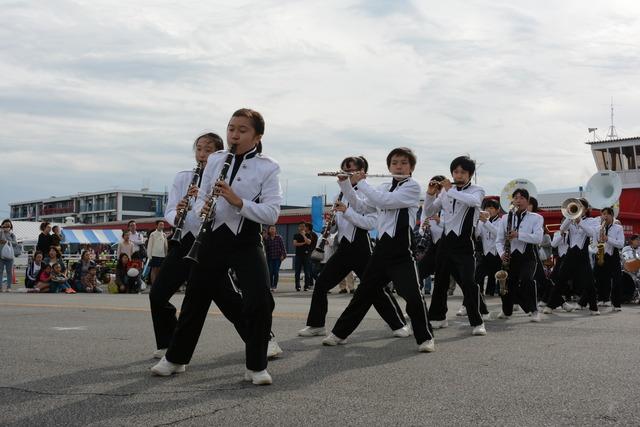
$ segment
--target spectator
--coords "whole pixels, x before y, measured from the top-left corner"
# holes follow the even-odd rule
[[[5,292],[10,292],[13,281],[13,265],[15,256],[20,255],[17,253],[18,249],[16,238],[13,232],[13,227],[12,222],[8,219],[4,219],[0,225],[0,285],[2,284],[3,276],[3,272],[6,271],[7,286],[4,288]]]
[[[148,257],[144,245],[144,237],[141,232],[137,232],[137,226],[135,220],[128,221],[128,229],[130,233],[130,240],[134,246],[133,250],[129,257],[131,257],[134,252],[140,252],[140,258],[143,260]]]
[[[128,288],[128,293],[139,293],[141,288],[143,265],[143,261],[140,256],[140,252],[134,252],[130,260],[127,264]]]
[[[279,276],[279,272],[281,264],[287,256],[286,251],[282,237],[278,233],[275,225],[268,226],[266,237],[264,237],[265,249],[267,260],[270,277],[270,283],[271,291],[274,292],[277,287]]]
[[[306,231],[306,224],[303,222],[298,224],[298,232],[293,237],[293,243],[295,250],[294,274],[296,291],[301,291],[300,282],[300,275],[303,269],[304,271],[304,277],[305,281],[304,288],[305,292],[308,288],[313,285],[312,280],[311,262],[310,262],[308,249],[312,242],[310,237]]]
[[[40,226],[41,233],[39,234],[36,249],[37,251],[41,251],[43,254],[47,254],[49,252],[49,248],[52,246],[51,241],[51,226],[49,222],[43,222]]]
[[[116,273],[115,282],[118,287],[118,293],[126,293],[128,289],[129,279],[127,275],[127,265],[130,259],[127,253],[120,253],[118,257],[118,261],[116,265]]]
[[[81,257],[79,262],[75,264],[74,273],[72,283],[72,287],[77,291],[81,291],[82,285],[82,280],[88,272],[91,267],[96,267],[96,263],[90,259],[90,253],[86,250],[82,252]]]
[[[62,292],[72,294],[76,292],[68,283],[66,275],[62,271],[60,262],[52,265],[52,269],[50,279],[50,285],[54,292]]]
[[[97,274],[97,267],[94,265],[89,266],[87,273],[83,277],[80,286],[79,292],[94,293],[102,293],[101,289],[98,287]]]
[[[48,252],[48,257],[44,259],[45,264],[52,266],[52,269],[55,264],[60,264],[62,273],[66,273],[66,267],[62,259],[61,253],[57,247],[51,246]]]
[[[41,251],[36,251],[32,260],[28,264],[25,276],[25,286],[28,290],[36,287],[38,281],[38,277],[43,266],[45,265],[43,261],[43,255]]]
[[[48,264],[44,263],[44,265],[40,272],[38,276],[38,281],[36,285],[36,289],[40,292],[52,292],[51,285],[51,277],[52,267]]]
[[[60,252],[62,252],[62,248],[61,244],[65,239],[60,227],[56,225],[57,226],[53,226],[52,230],[52,234],[50,236],[51,242],[50,246],[54,246],[58,248]]]
[[[133,253],[136,252],[134,244],[130,240],[130,230],[123,230],[122,235],[122,241],[118,243],[117,252],[117,256],[119,260],[122,253],[123,254],[127,254],[128,258],[130,259]]]
[[[151,233],[148,240],[147,252],[149,257],[151,257],[149,262],[150,272],[150,284],[154,283],[163,261],[166,256],[168,248],[168,242],[164,230],[164,221],[160,220],[156,220],[156,230]]]

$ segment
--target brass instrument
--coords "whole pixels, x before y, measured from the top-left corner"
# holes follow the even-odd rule
[[[600,226],[600,231],[597,246],[596,258],[596,262],[599,267],[603,266],[605,261],[605,246],[604,239],[606,231],[606,224],[604,219],[603,219]]]
[[[213,184],[210,192],[205,203],[209,205],[209,209],[207,213],[201,213],[200,217],[201,221],[201,225],[197,236],[188,254],[183,258],[191,260],[197,263],[199,262],[199,249],[206,235],[212,231],[212,227],[215,219],[215,208],[219,195],[216,191],[216,182],[225,181],[226,177],[231,165],[237,146],[235,145],[231,145],[218,178]]]
[[[337,171],[335,172],[320,172],[316,175],[319,176],[343,177],[349,177],[361,173],[361,172]],[[391,178],[404,179],[410,177],[410,175],[388,174],[366,174],[366,178]]]
[[[504,253],[505,255],[502,261],[502,269],[495,273],[495,278],[499,285],[499,294],[502,296],[506,295],[508,292],[507,280],[509,275],[508,271],[510,262],[510,246],[511,242],[509,238],[509,235],[512,230],[513,224],[513,217],[516,210],[516,207],[511,207],[508,213],[507,226],[505,234]]]
[[[188,211],[191,210],[192,197],[189,196],[189,191],[193,186],[197,186],[203,171],[203,162],[198,162],[196,168],[193,169],[193,176],[191,182],[187,188],[187,192],[184,198],[188,199],[187,200],[187,204],[185,208],[179,209],[176,215],[175,221],[175,226],[174,231],[170,240],[169,241],[170,244],[180,243],[182,236],[183,228],[185,223]]]
[[[568,198],[562,203],[561,210],[562,215],[567,219],[571,220],[575,220],[581,218],[585,213],[585,209],[583,204],[578,199],[574,198]]]
[[[324,248],[327,242],[328,237],[331,233],[331,229],[335,223],[336,211],[336,204],[342,201],[343,196],[342,192],[338,195],[337,199],[332,208],[331,215],[324,225],[321,235],[321,239],[315,249],[311,252],[310,258],[315,261],[322,261],[324,257]]]

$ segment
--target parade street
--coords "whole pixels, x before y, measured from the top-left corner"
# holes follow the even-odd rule
[[[394,338],[373,309],[345,346],[322,347],[320,338],[298,338],[295,333],[304,326],[311,293],[277,292],[273,329],[285,354],[268,364],[275,384],[257,387],[243,381],[245,355],[243,344],[227,320],[212,306],[195,354],[185,373],[166,378],[154,377],[149,370],[156,362],[151,356],[155,347],[147,295],[0,294],[0,424],[9,426],[72,425],[93,426],[234,425],[289,426],[312,425],[528,425],[640,425],[640,347],[638,343],[639,305],[625,305],[622,312],[590,316],[583,311],[544,315],[542,323],[534,324],[520,311],[512,319],[487,322],[487,337],[473,337],[467,319],[454,316],[462,301],[459,295],[449,298],[449,328],[436,331],[436,353],[418,353],[414,338]],[[351,297],[334,292],[329,297],[329,329]],[[489,310],[498,310],[499,298],[488,298]],[[182,294],[172,300],[179,306]]]

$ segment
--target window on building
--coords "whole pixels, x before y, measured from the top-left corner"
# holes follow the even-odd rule
[[[621,157],[620,150],[619,146],[614,148],[610,148],[609,151],[608,149],[611,162],[611,170],[615,171],[619,171],[622,170],[621,165]]]
[[[598,170],[602,170],[609,169],[609,155],[606,149],[596,149],[598,150],[594,150],[594,154],[597,167]]]
[[[624,170],[632,170],[636,169],[636,163],[635,158],[634,147],[632,146],[621,147],[622,157],[622,166]]]

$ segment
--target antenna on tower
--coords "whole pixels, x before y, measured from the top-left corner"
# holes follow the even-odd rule
[[[613,96],[611,99],[611,124],[608,131],[607,138],[610,139],[617,139],[618,137],[617,132],[614,125],[614,115]]]

